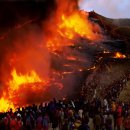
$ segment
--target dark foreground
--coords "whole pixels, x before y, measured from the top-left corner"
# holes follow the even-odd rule
[[[58,130],[91,130],[111,130],[115,129],[117,130],[121,130],[125,129],[126,130],[130,129],[130,104],[128,103],[118,102],[113,100],[105,99],[102,100],[98,98],[95,98],[91,101],[86,101],[82,95],[80,98],[73,100],[66,100],[68,99],[58,101],[54,99],[48,103],[44,103],[39,105],[35,105],[20,109],[17,109],[17,111],[13,113],[11,108],[9,112],[5,113],[1,113],[0,118],[0,130],[51,130],[49,129]]]

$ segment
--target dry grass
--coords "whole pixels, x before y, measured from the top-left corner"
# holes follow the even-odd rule
[[[129,102],[130,100],[130,82],[129,80],[126,84],[125,86],[124,84],[124,89],[123,90],[120,94],[119,99],[120,101],[124,101]]]
[[[129,38],[130,36],[130,27],[118,27],[114,29],[113,32],[125,37]]]

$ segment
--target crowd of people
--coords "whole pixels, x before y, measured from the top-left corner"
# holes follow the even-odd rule
[[[31,106],[20,108],[18,108],[14,113],[11,108],[8,112],[4,113],[0,113],[0,130],[52,130],[50,129],[57,130],[110,130],[130,130],[130,103],[117,101],[118,93],[122,90],[122,86],[126,83],[128,79],[128,75],[126,75],[122,77],[122,79],[118,82],[114,82],[105,93],[105,96],[101,97],[92,97],[92,99],[86,99],[86,97],[82,92],[81,95],[76,99],[68,99],[58,100],[54,99],[51,101],[46,103],[42,103],[39,105],[35,105],[35,104]]]
[[[127,75],[127,73],[121,77],[120,80],[116,81],[115,81],[110,85],[106,88],[108,89],[105,89],[105,97],[108,98],[113,99],[111,100],[115,99],[116,100],[119,96],[124,87],[125,86],[126,86],[127,81],[130,80],[129,76],[129,72]]]
[[[54,130],[58,129],[59,130],[112,130],[120,130],[124,129],[126,130],[130,130],[130,104],[126,103],[118,102],[114,101],[110,101],[106,99],[100,100],[102,99],[96,98],[94,99],[90,102],[83,98],[85,97],[81,97],[75,100],[58,100],[58,101],[54,99],[48,103],[45,103],[38,105],[29,106],[21,109],[19,108],[14,113],[10,108],[10,111],[5,113],[1,113],[0,116],[0,130],[48,130],[51,128]],[[91,119],[91,124],[90,122]]]

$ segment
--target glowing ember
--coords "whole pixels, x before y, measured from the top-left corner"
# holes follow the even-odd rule
[[[72,74],[74,72],[63,72],[62,74],[64,75],[65,73],[65,75],[68,74]]]
[[[68,64],[64,64],[65,67],[70,67],[72,66]]]
[[[111,53],[108,51],[104,50],[103,53],[106,54]]]
[[[67,60],[76,61],[77,59],[77,58],[73,56],[69,56],[68,55]]]
[[[79,69],[80,72],[84,71],[82,70],[84,69]]]
[[[119,52],[116,52],[115,56],[113,57],[116,58],[125,58],[127,57]]]
[[[95,70],[96,68],[96,66],[94,66],[88,69],[86,70]]]

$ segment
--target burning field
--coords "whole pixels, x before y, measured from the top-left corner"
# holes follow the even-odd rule
[[[101,64],[103,60],[107,58],[118,59],[127,59],[130,57],[124,54],[125,50],[126,43],[123,39],[116,38],[108,32],[104,30],[106,30],[103,25],[102,20],[97,22],[98,18],[95,18],[95,16],[91,16],[90,13],[84,11],[80,11],[78,7],[78,0],[65,0],[67,1],[56,0],[54,8],[48,16],[43,16],[47,18],[45,19],[34,17],[28,17],[20,16],[20,20],[15,23],[10,27],[6,27],[0,30],[0,60],[1,58],[0,67],[0,102],[1,106],[0,108],[0,112],[4,112],[9,110],[11,107],[14,111],[18,107],[26,106],[30,104],[37,103],[48,100],[54,97],[62,98],[69,95],[73,95],[77,89],[80,90],[87,77],[91,73]],[[44,2],[41,4],[45,4]]]

